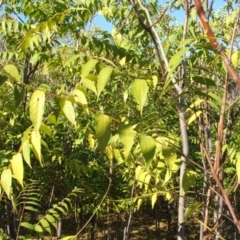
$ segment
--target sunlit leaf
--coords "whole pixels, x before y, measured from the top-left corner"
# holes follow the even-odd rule
[[[120,140],[122,143],[124,147],[124,152],[123,154],[125,159],[127,159],[129,155],[133,145],[135,136],[136,136],[136,132],[133,129],[131,125],[120,122],[118,126],[118,129]]]
[[[3,69],[12,77],[17,81],[20,82],[21,80],[21,78],[17,69],[14,65],[8,64],[9,65],[5,65]]]
[[[198,111],[194,113],[193,113],[191,117],[189,118],[187,122],[188,124],[188,125],[195,121],[202,113],[202,111]]]
[[[42,122],[42,116],[43,118],[45,100],[45,95],[44,91],[40,90],[35,90],[31,97],[30,102],[29,110],[30,112],[30,118],[36,131],[39,130],[40,127]]]
[[[47,220],[43,218],[44,219],[42,219],[39,221],[43,228],[50,234],[51,234],[51,228],[48,221]]]
[[[34,225],[31,224],[27,222],[21,222],[20,225],[25,228],[32,230],[34,229]]]
[[[40,226],[42,225],[37,224],[34,226],[34,230],[39,233],[42,233],[43,231],[42,227]]]
[[[153,158],[155,153],[156,145],[155,141],[154,140],[151,136],[146,136],[148,135],[141,134],[140,137],[140,144],[141,150],[145,159],[147,162]]]
[[[1,175],[1,186],[7,195],[9,199],[10,197],[12,182],[12,173],[10,169],[7,169],[3,170],[3,171]]]
[[[240,152],[237,152],[236,155],[236,171],[238,178],[238,183],[240,183]]]
[[[54,226],[55,229],[57,227],[56,220],[52,215],[48,214],[45,216],[45,217],[49,223],[53,226]]]
[[[23,178],[24,172],[23,161],[21,153],[18,153],[16,154],[12,157],[11,164],[12,169],[14,176],[23,187]]]
[[[158,193],[154,193],[151,198],[152,209],[153,209],[156,202],[157,201]]]
[[[72,104],[71,101],[65,99],[61,99],[60,102],[60,106],[62,111],[68,120],[73,124],[75,124],[75,112]]]
[[[32,131],[31,137],[31,141],[33,149],[33,151],[36,157],[39,161],[40,163],[42,162],[41,151],[41,136],[39,132],[40,131],[34,131],[36,130]]]
[[[132,85],[132,94],[135,100],[138,104],[139,105],[141,114],[142,114],[142,110],[146,101],[149,88],[147,84],[146,80],[138,79],[136,79]]]
[[[84,75],[84,77],[88,75],[93,69],[98,62],[97,60],[91,59],[93,60],[89,60],[86,64],[82,65],[82,69],[81,71],[83,77]]]
[[[101,93],[104,89],[106,85],[109,80],[113,70],[111,67],[104,67],[100,72],[98,76],[97,83],[97,89],[98,93],[97,96],[99,97]]]
[[[110,117],[104,114],[100,114],[102,113],[96,115],[96,126],[95,124],[96,135],[98,142],[100,148],[102,152],[104,152],[107,145],[111,136],[111,123],[112,121]]]

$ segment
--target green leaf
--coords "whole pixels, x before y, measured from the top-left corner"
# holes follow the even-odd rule
[[[153,209],[156,202],[157,201],[158,193],[154,193],[151,198],[152,209]]]
[[[191,170],[186,170],[186,171],[183,176],[182,183],[182,187],[183,197],[185,194],[192,185],[194,185],[195,182],[197,178],[197,173]]]
[[[34,226],[34,230],[39,233],[42,233],[43,231],[42,227],[40,226],[42,225],[37,224]]]
[[[240,51],[236,51],[232,54],[231,59],[231,61],[234,67],[236,68],[238,66],[238,62],[240,57]]]
[[[196,202],[192,204],[191,204],[188,206],[187,207],[184,214],[184,219],[185,219],[191,216],[195,213],[199,213],[199,209],[202,205],[202,203]]]
[[[215,81],[211,79],[204,76],[198,75],[200,76],[193,76],[192,79],[194,82],[209,86],[216,86],[216,85]]]
[[[40,127],[40,132],[42,132],[49,136],[53,135],[52,134],[52,129],[48,126],[42,123]]]
[[[51,234],[51,228],[48,221],[45,219],[43,218],[39,221],[43,228],[50,234]]]
[[[82,76],[86,77],[93,69],[98,62],[97,60],[91,59],[93,60],[89,60],[86,64],[82,65],[82,72],[81,70]]]
[[[22,151],[25,162],[27,163],[30,168],[31,168],[30,155],[30,143],[28,138],[26,141],[22,142]]]
[[[60,101],[60,105],[61,109],[65,116],[71,123],[75,125],[75,112],[72,104],[71,101],[65,99],[61,99]]]
[[[14,65],[9,64],[5,66],[4,67],[3,69],[12,77],[16,80],[16,81],[21,82],[21,78],[17,69]]]
[[[32,206],[25,206],[25,210],[28,210],[34,212],[38,212],[40,211],[36,208]]]
[[[177,160],[177,155],[174,149],[175,148],[169,147],[164,147],[166,146],[162,147],[162,152],[164,159],[165,162],[169,171],[174,172],[175,172],[179,169],[180,165],[178,158]]]
[[[29,106],[30,112],[30,118],[32,122],[35,129],[35,130],[39,130],[40,127],[42,122],[42,116],[43,118],[45,100],[45,95],[44,91],[40,90],[35,90],[31,97],[30,102],[30,108]]]
[[[20,224],[21,226],[31,230],[34,230],[34,225],[31,224],[27,222],[21,222]]]
[[[78,89],[74,89],[72,93],[72,96],[74,96],[75,101],[83,105],[87,105],[88,104],[87,101],[86,97],[83,91],[82,91]]]
[[[98,114],[97,113],[95,121],[96,123],[95,129],[96,131],[96,135],[100,149],[103,153],[104,152],[107,145],[111,136],[111,125],[112,121],[110,117],[104,114],[100,114],[102,113]]]
[[[6,78],[8,77],[4,75],[0,75],[0,87],[6,82],[8,78]]]
[[[124,152],[123,154],[125,159],[127,159],[129,155],[131,150],[134,143],[134,139],[136,135],[136,133],[133,129],[131,125],[121,122],[120,124],[119,122],[118,128],[119,136],[124,148]]]
[[[83,77],[81,81],[82,84],[87,88],[92,91],[97,95],[97,91],[96,87],[94,83],[95,82],[85,77]]]
[[[238,179],[238,183],[240,183],[240,152],[237,152],[236,155],[236,171]]]
[[[141,116],[142,114],[142,110],[144,105],[146,101],[149,88],[147,84],[146,80],[138,79],[136,79],[132,85],[132,94],[135,100],[138,104],[140,108]]]
[[[54,227],[56,228],[57,227],[56,223],[56,219],[52,216],[53,215],[47,214],[45,217],[50,224]]]
[[[151,160],[154,156],[156,147],[156,144],[154,140],[151,136],[146,136],[148,135],[141,134],[140,137],[140,147],[144,157],[147,162]]]
[[[34,130],[31,135],[31,141],[33,149],[33,151],[36,157],[39,161],[41,163],[42,163],[41,150],[41,136],[39,132],[40,131],[36,131]]]
[[[7,169],[3,170],[3,171],[1,175],[1,185],[6,194],[7,194],[8,198],[10,198],[10,195],[12,183],[12,173],[10,169]]]
[[[62,240],[77,240],[77,236],[75,235],[71,236],[67,236],[60,239]]]
[[[97,97],[99,97],[101,93],[104,89],[106,85],[109,80],[113,70],[111,67],[104,67],[100,72],[98,76],[97,83],[97,88],[98,92]]]
[[[202,113],[202,111],[198,111],[194,113],[193,114],[188,120],[187,123],[188,125],[195,121]]]
[[[15,106],[16,108],[19,107],[19,106],[23,101],[25,97],[25,86],[21,86],[15,85],[14,88],[14,94]]]
[[[18,153],[16,154],[12,157],[11,164],[12,169],[14,176],[18,181],[21,185],[22,187],[23,185],[23,180],[24,170],[22,157],[21,153]]]
[[[170,67],[169,71],[169,75],[171,75],[182,61],[184,55],[190,48],[188,47],[184,47],[186,48],[183,48],[176,52],[172,57],[169,62],[169,67]]]

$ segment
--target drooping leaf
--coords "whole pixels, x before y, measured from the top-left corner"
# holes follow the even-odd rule
[[[12,183],[12,173],[10,169],[7,169],[3,170],[3,171],[1,175],[1,185],[6,194],[7,194],[8,198],[10,198],[11,189]]]
[[[62,111],[68,120],[73,124],[75,124],[75,112],[72,104],[71,101],[65,99],[61,99],[60,102],[60,106]]]
[[[153,209],[156,202],[157,201],[158,193],[157,192],[153,194],[151,198],[152,209]]]
[[[45,217],[49,223],[53,226],[54,226],[55,229],[57,227],[56,223],[56,219],[51,215],[49,214],[48,213]]]
[[[50,234],[51,234],[51,228],[48,221],[45,219],[43,218],[39,221],[40,223],[44,229],[45,230]]]
[[[36,157],[39,161],[41,163],[42,163],[41,150],[41,136],[39,132],[40,131],[34,131],[36,130],[32,131],[31,138],[32,148],[33,146],[33,151]]]
[[[141,150],[145,159],[147,162],[151,160],[154,156],[156,147],[156,144],[154,140],[151,136],[148,136],[144,134],[141,134],[140,137],[140,144]]]
[[[146,80],[138,79],[136,79],[132,85],[132,94],[134,98],[138,105],[139,105],[141,114],[142,114],[142,110],[146,101],[149,88],[147,84]]]
[[[45,100],[45,95],[44,91],[40,90],[35,90],[31,97],[30,102],[30,108],[29,106],[30,112],[30,118],[36,131],[38,131],[41,125],[42,121],[42,116],[43,118]]]
[[[118,130],[121,143],[122,142],[124,150],[124,152],[123,154],[125,159],[127,159],[129,155],[131,150],[134,143],[134,139],[136,135],[136,131],[134,131],[131,125],[121,122],[118,126]]]
[[[209,86],[216,86],[216,85],[215,81],[211,79],[204,76],[198,75],[200,76],[193,76],[192,79],[194,82]]]
[[[28,138],[27,141],[26,139],[23,143],[22,141],[22,151],[25,162],[29,165],[30,169],[31,168],[30,153],[30,143]]]
[[[189,188],[194,185],[195,182],[197,178],[197,173],[191,170],[186,170],[186,171],[183,176],[182,183],[182,189],[183,195],[185,195]]]
[[[40,127],[40,132],[42,132],[49,136],[53,135],[52,134],[52,129],[48,126],[42,123]]]
[[[198,118],[202,113],[202,111],[198,111],[194,113],[193,114],[190,118],[189,118],[187,122],[189,126],[189,124],[190,124]]]
[[[177,160],[177,155],[174,149],[175,148],[169,147],[165,147],[165,145],[162,149],[162,153],[164,158],[164,160],[166,164],[168,169],[172,172],[176,172],[179,168],[180,166],[178,158]]]
[[[87,88],[92,91],[97,95],[97,91],[94,81],[91,80],[85,77],[83,77],[81,81],[82,84]]]
[[[110,117],[104,114],[100,114],[102,113],[96,115],[96,120],[95,118],[96,123],[95,127],[97,140],[101,151],[104,152],[107,145],[111,136],[111,125],[112,121]]]
[[[18,153],[16,154],[12,157],[11,164],[12,169],[14,176],[23,187],[23,180],[24,170],[22,157],[21,153]]]
[[[42,225],[37,224],[34,226],[34,230],[39,233],[42,233],[43,231],[42,227],[40,226]]]
[[[17,81],[20,82],[21,80],[21,78],[17,69],[14,65],[9,64],[5,66],[4,67],[3,69],[12,77]]]
[[[113,70],[111,67],[104,67],[100,72],[98,76],[97,83],[97,90],[98,92],[97,97],[99,97],[101,93],[104,89],[106,85],[109,80]]]
[[[93,69],[98,62],[97,60],[93,59],[90,60],[85,64],[82,65],[82,70],[81,72],[83,77],[86,77]]]
[[[34,225],[31,224],[27,222],[21,222],[20,224],[21,226],[26,228],[32,230],[34,229]]]

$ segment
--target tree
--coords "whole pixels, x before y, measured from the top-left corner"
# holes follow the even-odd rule
[[[5,232],[15,238],[29,229],[31,233],[43,236],[45,232],[52,234],[52,225],[57,228],[57,235],[61,235],[61,223],[64,219],[64,214],[80,211],[91,214],[85,224],[78,222],[75,238],[84,230],[87,223],[91,222],[91,239],[95,238],[96,214],[108,217],[108,239],[111,239],[111,213],[121,209],[127,212],[128,220],[124,222],[123,232],[125,239],[129,238],[132,214],[142,208],[145,201],[153,207],[162,197],[170,203],[179,198],[178,223],[178,239],[184,239],[184,229],[187,218],[201,212],[202,216],[196,218],[201,227],[201,239],[206,239],[215,232],[216,240],[229,231],[221,222],[226,221],[232,222],[237,235],[240,228],[233,199],[236,193],[238,179],[234,179],[234,173],[239,177],[238,128],[238,92],[239,78],[238,74],[239,56],[238,33],[239,10],[236,6],[237,2],[229,1],[220,11],[215,11],[213,2],[206,1],[204,10],[201,1],[195,0],[193,7],[191,1],[177,1],[164,5],[157,1],[92,1],[60,1],[56,3],[29,1],[10,1],[0,4],[3,12],[1,19],[1,70],[0,74],[1,96],[1,124],[3,131],[0,141],[2,145],[1,186],[3,192],[1,200],[4,206],[13,207],[15,215],[6,210],[9,219],[21,216],[19,222],[14,220],[16,228]],[[99,10],[115,27],[111,33],[95,28],[88,30],[89,24]],[[185,23],[176,24],[175,19],[170,13],[174,11],[185,10]],[[32,212],[30,220],[26,211],[37,211],[41,218],[37,220]],[[196,188],[198,193],[203,186],[203,194],[192,195],[191,191]],[[228,188],[231,181],[237,183],[235,188]],[[34,195],[32,201],[28,201],[30,194]],[[226,25],[219,30],[223,21]],[[54,181],[47,177],[53,175]]]

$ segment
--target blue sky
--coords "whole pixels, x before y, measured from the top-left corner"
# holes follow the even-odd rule
[[[102,29],[107,31],[111,32],[112,28],[113,30],[113,25],[111,23],[107,22],[103,16],[99,15],[95,16],[95,17],[93,22],[94,26],[98,27],[102,27]],[[171,13],[169,13],[174,15],[179,23],[183,22],[184,16],[184,12],[180,10],[179,10],[177,11]],[[225,6],[226,4],[223,0],[219,1],[219,0],[215,1],[213,6],[215,10],[219,10],[218,9]]]

